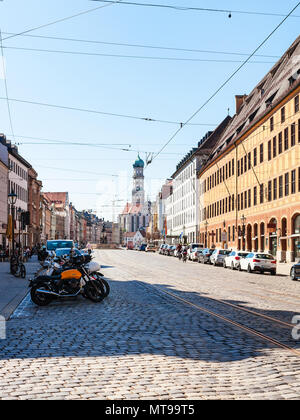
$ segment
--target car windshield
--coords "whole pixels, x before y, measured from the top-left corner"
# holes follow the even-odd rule
[[[47,249],[56,251],[54,250],[61,248],[72,248],[73,246],[73,241],[50,241],[48,242],[47,243]]]
[[[229,255],[231,252],[232,251],[226,250],[219,250],[219,254],[224,255]]]
[[[256,254],[255,257],[258,258],[270,260],[274,260],[274,257],[272,255],[266,254]]]
[[[192,244],[192,249],[199,248],[199,244]]]
[[[244,252],[240,252],[239,251],[238,256],[242,257],[246,258],[245,257],[249,254]]]
[[[60,249],[56,249],[55,254],[58,257],[60,257],[64,255],[69,255],[71,251],[71,249],[69,248],[58,248]],[[80,255],[80,251],[76,249],[72,250],[74,251],[75,255]]]

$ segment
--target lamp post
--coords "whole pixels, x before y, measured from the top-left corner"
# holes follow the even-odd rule
[[[207,235],[208,223],[206,219],[204,223],[205,227],[205,249],[207,246]]]
[[[19,229],[19,246],[21,249],[21,229],[22,213],[22,209],[19,207],[17,211],[18,215]]]
[[[242,248],[244,251],[244,246],[246,245],[245,242],[245,226],[246,216],[245,218],[244,213],[241,217],[242,225]]]
[[[12,220],[12,247],[11,264],[13,259],[15,252],[14,234],[14,230],[15,216],[14,217],[15,210],[15,206],[17,198],[17,193],[16,195],[13,189],[12,191],[9,195],[8,193],[8,202],[10,206],[11,210]],[[12,268],[12,265],[11,266]]]

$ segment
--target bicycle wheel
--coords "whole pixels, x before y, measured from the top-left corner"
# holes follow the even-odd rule
[[[20,274],[21,278],[25,279],[26,277],[26,269],[24,264],[21,264],[20,267]]]

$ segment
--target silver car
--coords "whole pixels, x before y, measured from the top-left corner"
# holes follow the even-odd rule
[[[229,255],[231,252],[230,250],[222,249],[215,249],[211,256],[210,257],[210,261],[214,266],[218,265],[222,265],[223,267],[225,257]]]

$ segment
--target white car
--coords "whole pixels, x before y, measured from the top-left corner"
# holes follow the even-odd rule
[[[237,269],[239,268],[241,260],[246,257],[249,253],[244,251],[232,251],[229,255],[224,258],[224,262],[223,264],[224,268],[230,267],[232,270]]]
[[[254,271],[260,271],[258,272],[263,273],[266,271],[270,272],[272,275],[276,275],[276,260],[273,255],[266,253],[261,253],[257,252],[259,253],[248,253],[248,254],[245,258],[241,260],[239,270],[245,270],[249,273],[253,272]]]
[[[191,256],[192,252],[197,248],[202,248],[203,250],[204,246],[203,244],[196,243],[192,243],[188,246],[187,253],[187,257],[190,261],[192,259]]]
[[[191,253],[191,258],[189,258],[193,261],[198,261],[199,254],[203,251],[203,248],[194,248]]]

